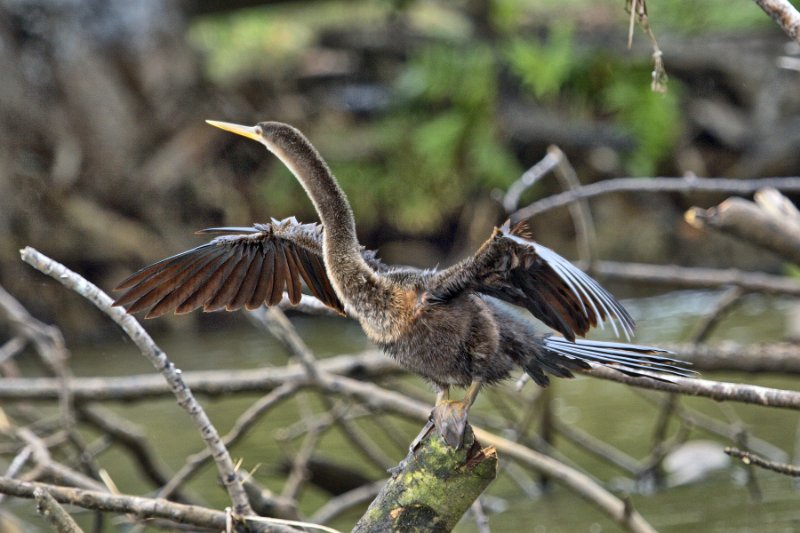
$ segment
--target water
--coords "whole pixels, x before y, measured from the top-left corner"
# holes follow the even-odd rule
[[[791,479],[768,471],[757,471],[758,500],[740,462],[732,461],[728,467],[710,473],[702,481],[661,490],[630,482],[620,471],[560,438],[555,443],[558,453],[614,490],[619,496],[629,496],[635,508],[661,532],[701,531],[792,531],[800,528],[799,498]],[[581,377],[574,380],[560,380],[553,386],[553,412],[561,423],[575,426],[640,460],[650,451],[659,408],[644,399],[640,393],[622,385]],[[614,531],[618,529],[604,514],[561,486],[553,485],[543,493],[526,494],[508,472],[502,471],[487,493],[486,503],[493,531],[532,531],[538,533],[582,531]],[[242,317],[240,329],[217,331],[211,326],[196,334],[156,335],[156,340],[183,372],[219,368],[252,368],[285,365],[287,355],[271,337],[250,327]],[[276,466],[298,450],[303,437],[285,443],[275,439],[295,425],[303,413],[322,410],[319,398],[313,393],[300,395],[268,414],[231,452],[259,482],[279,493],[285,480]],[[720,292],[687,291],[623,302],[639,323],[638,342],[649,343],[684,341],[693,333],[704,313],[713,307]],[[183,458],[203,447],[195,429],[172,400],[106,405],[141,426],[169,469],[176,471],[183,463]],[[735,422],[790,454],[795,445],[797,415],[790,411],[716,402],[697,398],[682,398],[679,403],[725,422]],[[764,342],[783,338],[790,301],[749,295],[721,324],[710,340],[730,339],[742,342]],[[72,347],[74,373],[79,376],[110,376],[153,372],[129,342],[122,341],[101,347]],[[318,357],[357,352],[369,346],[356,324],[345,320],[296,317],[292,321]],[[390,431],[366,419],[357,421],[393,461],[399,461],[419,425],[389,416],[384,419]],[[337,428],[323,434],[317,454],[376,480],[384,474],[353,452]],[[98,459],[123,492],[140,493],[150,490],[127,455],[113,449]],[[222,434],[230,428],[237,416],[258,398],[258,394],[201,400]],[[191,483],[188,492],[204,503],[219,508],[226,506],[226,496],[216,483],[212,466]],[[705,377],[797,389],[795,377],[711,375]],[[301,511],[309,515],[329,498],[328,494],[309,485],[302,494]],[[417,377],[400,379],[398,387],[413,389],[433,400],[433,396]],[[356,509],[329,525],[348,531],[364,509]],[[491,413],[496,406],[491,392],[480,397],[475,413]],[[710,440],[726,445],[733,444],[698,429],[690,429],[689,440]],[[710,463],[712,455],[690,459],[688,472]],[[476,531],[468,517],[457,527],[460,532]],[[514,402],[531,395],[533,388],[508,396]],[[30,503],[16,500],[13,508],[30,507]],[[41,524],[40,519],[26,515],[32,524]],[[192,319],[184,317],[173,319],[189,324]],[[535,482],[535,472],[522,475]],[[678,430],[677,424],[671,425],[670,436]],[[114,529],[108,519],[106,529]]]

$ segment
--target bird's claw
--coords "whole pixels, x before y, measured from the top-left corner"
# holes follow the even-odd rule
[[[431,414],[431,421],[439,434],[449,447],[458,449],[462,447],[467,423],[468,413],[468,408],[464,401],[442,401],[435,406]]]

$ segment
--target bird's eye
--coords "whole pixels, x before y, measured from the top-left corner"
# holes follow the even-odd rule
[[[262,135],[262,128],[260,126],[256,126],[255,129],[255,133],[260,136]]]

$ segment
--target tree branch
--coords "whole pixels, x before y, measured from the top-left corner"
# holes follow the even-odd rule
[[[756,4],[765,12],[782,28],[784,32],[796,42],[800,45],[800,14],[794,6],[787,0],[755,0]]]
[[[800,410],[800,392],[743,384],[714,381],[696,378],[683,378],[675,376],[669,376],[669,382],[642,377],[632,377],[607,367],[601,366],[595,366],[590,370],[585,371],[586,374],[633,386],[649,389],[710,398],[719,401],[733,401],[764,406]]]
[[[356,525],[353,531],[360,533],[379,531],[451,531],[458,521],[496,476],[497,466],[497,456],[494,448],[482,448],[467,425],[462,448],[456,449],[449,447],[435,431],[431,431],[414,451],[410,451]]]
[[[180,523],[219,530],[225,530],[226,516],[224,512],[161,500],[125,495],[117,495],[103,492],[58,486],[40,483],[22,481],[0,476],[0,492],[18,497],[33,498],[36,489],[44,489],[58,502],[76,505],[84,508],[129,514],[142,518],[161,518]]]
[[[599,277],[641,283],[666,285],[676,287],[689,287],[708,288],[728,286],[737,286],[749,292],[795,296],[800,296],[800,283],[793,278],[764,274],[756,272],[747,272],[736,269],[720,269],[685,267],[674,265],[661,265],[637,263],[625,263],[606,261],[597,261],[592,264],[593,272]]]
[[[800,468],[796,466],[784,463],[780,463],[768,460],[761,457],[748,451],[744,451],[733,447],[726,447],[724,451],[727,455],[741,459],[746,465],[755,465],[763,468],[769,470],[794,477],[800,477]]]
[[[752,194],[762,187],[770,187],[786,192],[800,192],[800,177],[778,177],[744,180],[724,178],[702,178],[692,177],[621,178],[606,180],[583,186],[577,189],[550,196],[534,202],[512,214],[512,220],[527,219],[584,198],[590,198],[616,192],[651,192],[655,193],[676,192],[682,193],[703,192],[712,192],[743,195]]]
[[[754,202],[737,197],[731,197],[714,207],[706,209],[694,207],[685,212],[684,219],[695,228],[716,230],[773,252],[796,264],[800,264],[800,240],[797,223],[783,213],[774,213]]]
[[[238,517],[253,514],[239,476],[228,451],[221,440],[219,434],[183,379],[180,372],[136,320],[123,309],[113,306],[113,300],[98,288],[77,274],[30,247],[21,250],[22,259],[41,272],[55,279],[67,287],[88,300],[120,326],[137,346],[141,352],[165,378],[178,403],[189,415],[211,452],[222,480],[235,507],[234,511]]]
[[[32,492],[37,504],[37,512],[46,518],[48,521],[58,533],[83,533],[83,531],[61,505],[52,497],[48,491],[41,487],[38,487]]]

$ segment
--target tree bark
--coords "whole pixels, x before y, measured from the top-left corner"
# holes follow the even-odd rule
[[[457,450],[449,447],[435,431],[431,431],[422,441],[415,451],[410,452],[394,471],[392,476],[354,528],[354,532],[392,531],[449,532],[496,476],[497,464],[496,450],[492,447],[483,448],[475,438],[471,428],[467,426],[463,446]]]

